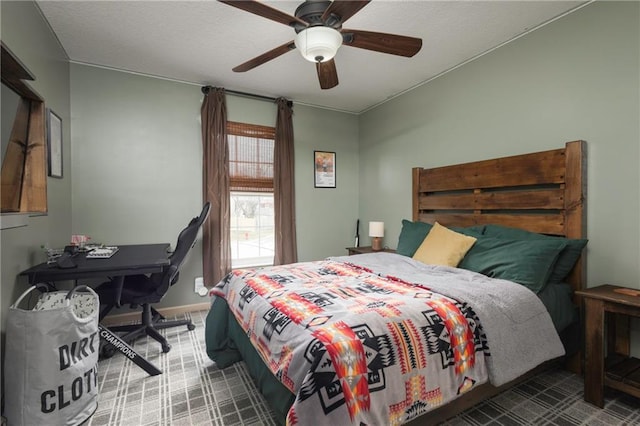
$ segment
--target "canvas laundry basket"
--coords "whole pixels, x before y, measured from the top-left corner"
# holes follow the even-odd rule
[[[22,294],[10,308],[7,314],[4,393],[5,399],[5,415],[9,426],[18,425],[77,425],[89,418],[97,408],[97,367],[100,337],[98,332],[99,306],[98,294],[86,286],[79,286],[70,291],[57,291],[41,293],[33,310],[18,309],[21,301],[38,287],[33,286]]]

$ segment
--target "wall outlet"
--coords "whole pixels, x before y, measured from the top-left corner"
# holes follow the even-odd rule
[[[195,280],[194,285],[194,289],[195,293],[201,296],[205,296],[208,294],[208,290],[204,285],[203,277],[197,277]]]

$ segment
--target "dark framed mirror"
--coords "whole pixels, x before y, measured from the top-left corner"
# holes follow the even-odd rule
[[[40,213],[47,212],[47,174],[45,126],[45,108],[43,98],[23,80],[36,80],[33,75],[2,41],[1,46],[1,61],[2,103],[1,107],[2,139],[2,164],[0,182],[0,209],[2,213]]]

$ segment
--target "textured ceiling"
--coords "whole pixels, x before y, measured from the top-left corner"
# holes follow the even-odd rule
[[[228,89],[275,97],[284,96],[298,103],[356,113],[360,113],[527,32],[584,4],[580,1],[408,1],[374,0],[345,23],[345,28],[398,34],[421,38],[424,42],[421,51],[411,59],[345,46],[340,48],[335,58],[340,83],[337,87],[327,90],[320,89],[314,64],[306,61],[294,50],[245,73],[234,73],[233,67],[293,39],[295,34],[292,28],[215,1],[37,1],[38,5],[62,44],[71,61],[129,71],[202,85],[222,86]],[[268,5],[292,15],[300,2],[282,1],[266,1]]]

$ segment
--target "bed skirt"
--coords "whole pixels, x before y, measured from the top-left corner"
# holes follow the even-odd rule
[[[262,359],[252,345],[246,334],[228,308],[226,301],[219,297],[215,297],[210,310],[207,315],[205,326],[205,334],[207,354],[221,370],[236,362],[244,360],[251,375],[255,381],[257,387],[275,413],[275,420],[283,426],[286,422],[286,416],[296,397],[286,387],[281,384],[267,367]]]

